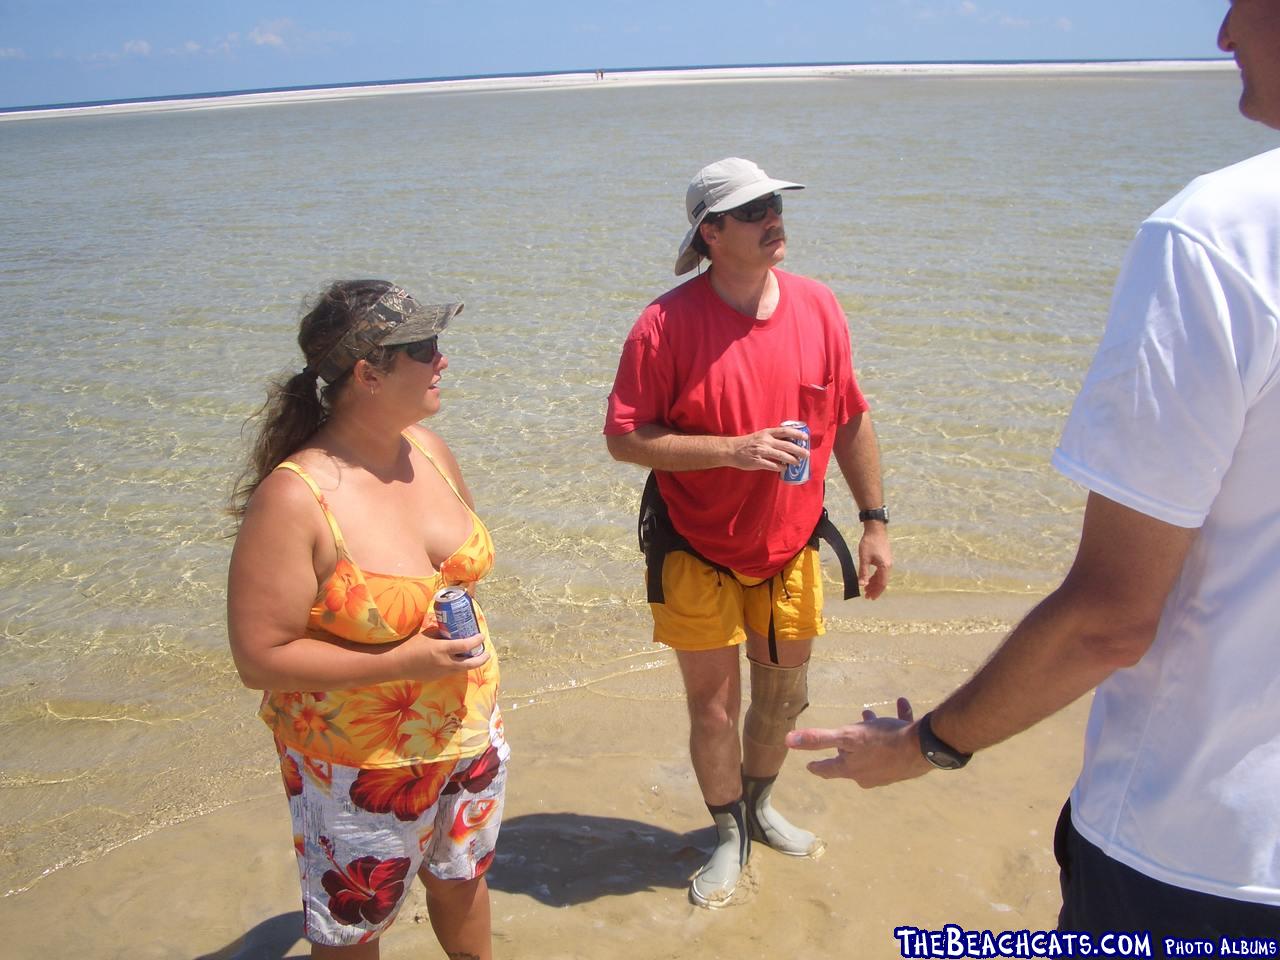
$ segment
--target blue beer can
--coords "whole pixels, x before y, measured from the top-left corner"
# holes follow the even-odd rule
[[[782,476],[782,482],[790,484],[805,484],[810,478],[810,470],[809,457],[805,456],[798,464],[786,466]],[[805,435],[804,441],[791,441],[807,450],[810,450],[809,436],[810,432],[806,423],[801,421],[786,421],[781,424],[782,427],[790,427],[802,431]]]
[[[458,638],[478,635],[480,630],[471,599],[465,588],[457,586],[442,588],[433,597],[433,604],[437,623],[441,631],[450,638]],[[475,657],[484,651],[483,639],[477,646],[468,652],[467,656]]]

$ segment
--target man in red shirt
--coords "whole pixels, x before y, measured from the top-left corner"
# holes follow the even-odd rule
[[[832,292],[820,283],[776,269],[786,253],[781,191],[802,189],[802,185],[772,178],[751,161],[731,157],[701,169],[685,195],[690,228],[680,247],[674,271],[681,276],[708,258],[711,268],[660,297],[641,314],[624,345],[604,430],[611,456],[654,471],[642,505],[654,639],[676,650],[691,719],[690,750],[695,774],[718,831],[717,849],[691,882],[691,899],[702,906],[723,906],[732,895],[754,839],[792,856],[817,856],[821,840],[785,820],[771,805],[772,786],[787,753],[784,739],[807,704],[806,672],[813,638],[824,632],[817,537],[833,531],[822,507],[826,469],[833,453],[857,505],[865,528],[859,546],[858,586],[870,600],[884,593],[892,563],[875,433],[853,371],[847,322]],[[739,646],[745,643],[750,666],[751,702],[740,738]],[[806,467],[807,482],[784,482],[784,470]],[[845,596],[856,594],[849,569]],[[784,421],[803,421],[807,435]]]

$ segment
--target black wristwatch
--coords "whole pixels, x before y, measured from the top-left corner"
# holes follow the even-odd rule
[[[860,510],[858,517],[859,521],[864,523],[870,520],[879,520],[887,525],[889,522],[889,511],[887,505],[879,508],[866,510]]]
[[[972,757],[972,753],[962,753],[936,736],[931,726],[931,713],[924,716],[917,725],[920,749],[925,759],[935,767],[946,770],[956,770],[964,767]]]

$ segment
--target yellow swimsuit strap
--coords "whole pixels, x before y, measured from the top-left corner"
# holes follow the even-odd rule
[[[280,463],[276,469],[286,469],[298,475],[312,491],[322,511],[331,530],[340,553],[345,552],[345,543],[335,517],[330,510],[318,485],[300,465],[289,460]],[[449,475],[436,461],[420,442],[407,432],[402,435],[428,460],[450,487],[469,514],[476,516]]]
[[[403,436],[428,460],[450,487],[469,513],[473,513],[449,474],[444,470],[440,466],[422,444],[406,431]]]
[[[339,527],[335,518],[329,508],[321,491],[316,483],[301,466],[292,461],[285,460],[275,469],[286,469],[298,475],[312,491],[320,507],[333,534],[338,550],[340,554],[345,552],[345,544]]]

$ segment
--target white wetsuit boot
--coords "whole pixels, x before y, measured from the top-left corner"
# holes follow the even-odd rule
[[[746,811],[744,803],[741,799],[733,803],[714,807],[708,805],[717,829],[717,843],[709,861],[692,879],[690,887],[690,899],[699,906],[717,908],[727,905],[736,887],[742,871],[749,859],[750,839],[745,819]]]
[[[760,842],[785,855],[816,858],[825,848],[824,842],[813,834],[792,824],[771,805],[770,798],[776,776],[764,778],[743,776],[744,798],[749,835],[751,840]]]

